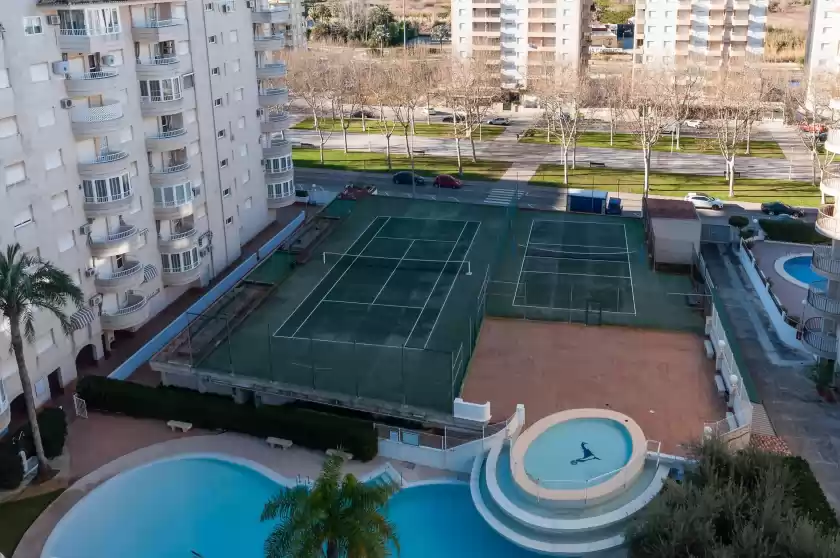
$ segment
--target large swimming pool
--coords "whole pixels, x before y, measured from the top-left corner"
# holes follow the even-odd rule
[[[58,525],[47,541],[41,558],[193,558],[196,554],[204,558],[262,558],[264,541],[272,526],[258,521],[264,502],[280,488],[276,482],[250,467],[215,458],[187,457],[156,462],[121,474],[97,488],[73,508]],[[478,556],[485,558],[533,558],[537,555],[517,547],[491,530],[473,507],[468,485],[460,484],[429,484],[401,490],[392,499],[386,512],[396,526],[400,541],[402,558],[460,558]]]

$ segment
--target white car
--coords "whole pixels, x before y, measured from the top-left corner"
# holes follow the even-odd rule
[[[706,194],[690,192],[683,199],[690,202],[697,208],[707,209],[722,210],[725,202]]]
[[[425,108],[427,107],[423,107],[421,110],[422,115],[423,114],[434,115],[438,114],[438,113],[435,108],[431,107]]]
[[[684,123],[686,127],[697,129],[701,128],[703,125],[703,121],[698,119],[693,119],[691,120],[686,120]]]

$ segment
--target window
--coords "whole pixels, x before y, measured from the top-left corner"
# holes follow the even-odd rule
[[[47,152],[44,156],[45,168],[48,171],[63,166],[62,155],[61,149],[51,151]]]
[[[211,69],[211,74],[215,76],[219,76],[221,72],[219,67],[215,67]]]
[[[7,395],[6,394],[2,376],[0,376],[0,410],[4,410],[8,403]]]
[[[673,47],[673,42],[671,41],[664,41],[663,44],[664,48],[668,49]]]
[[[178,207],[192,200],[194,196],[192,184],[189,182],[172,186],[153,188],[153,193],[154,205],[158,207]]]
[[[66,252],[71,249],[75,246],[75,238],[74,231],[70,230],[65,233],[59,234],[57,239],[58,249],[60,253]]]
[[[228,159],[222,159],[220,162],[220,168],[226,168],[228,165]]]
[[[58,194],[53,195],[51,198],[51,207],[53,212],[57,212],[64,208],[69,207],[69,198],[68,193],[66,190]]]
[[[39,113],[37,117],[38,126],[42,128],[51,126],[55,124],[55,111],[52,107],[48,109]]]
[[[42,18],[39,16],[35,16],[31,17],[24,17],[23,21],[24,23],[24,29],[25,35],[38,35],[43,34]]]
[[[460,23],[459,26],[459,30],[464,31],[466,29],[466,25],[464,23]]]
[[[23,227],[33,222],[33,216],[32,209],[31,205],[25,209],[16,214],[14,218],[14,227],[15,229]]]
[[[459,9],[459,11],[458,15],[461,16],[466,16],[466,10],[464,9]]]
[[[244,116],[238,118],[237,125],[238,129],[244,129],[246,124],[246,121]]]
[[[650,40],[648,41],[647,42],[647,46],[648,48],[652,48],[655,44],[655,41]]]
[[[830,43],[821,43],[820,48],[821,51],[827,51],[830,47]]]
[[[564,9],[563,11],[562,9],[562,14],[564,17],[568,17],[570,14],[570,10],[566,9]]]
[[[223,193],[223,197],[230,197],[231,195],[231,189],[229,188],[225,188],[222,193]]]
[[[235,101],[242,101],[244,96],[244,88],[239,87],[241,88],[236,88],[234,92],[234,97]]]
[[[41,82],[49,80],[49,65],[46,63],[41,63],[37,64],[30,65],[30,71],[31,81],[34,83]]]
[[[233,216],[226,218],[225,223],[227,225],[232,225],[233,221]]]
[[[184,89],[190,89],[194,88],[194,73],[189,73],[182,76],[182,84]]]
[[[242,176],[241,181],[243,185],[248,183],[250,180],[250,171],[246,171]]]
[[[141,80],[139,83],[141,97],[141,101],[152,102],[170,101],[182,98],[182,86],[180,76],[172,78],[168,78],[157,80]]]
[[[26,181],[27,176],[24,162],[17,162],[5,167],[6,186],[9,187],[19,185]]]
[[[240,61],[241,60],[237,59],[231,62],[231,68],[233,73],[235,73],[239,72],[241,68]]]
[[[132,195],[130,179],[128,172],[115,177],[91,180],[83,180],[82,183],[86,203],[101,203],[120,200]]]
[[[197,267],[200,263],[200,259],[197,247],[190,250],[178,253],[161,254],[162,267],[164,272],[181,272],[188,271]]]
[[[229,42],[232,43],[237,43],[238,41],[238,31],[232,29],[229,33]]]
[[[217,43],[217,39],[216,35],[212,35],[208,37],[208,40],[209,44],[215,44]]]
[[[55,342],[53,330],[51,329],[44,334],[40,336],[36,337],[34,344],[37,354],[42,354],[54,346],[55,346]]]
[[[247,144],[242,144],[240,147],[240,157],[247,157],[248,153],[248,148]]]
[[[667,18],[671,18],[673,16],[673,12],[671,11],[665,11],[664,15],[666,19]]]
[[[288,197],[294,195],[294,187],[293,182],[290,180],[279,183],[267,184],[268,196],[269,199],[274,199]]]
[[[214,100],[214,106],[217,107],[221,107],[222,105],[222,99],[220,98],[218,98]]]
[[[570,28],[569,24],[563,24],[562,26],[562,30],[564,31],[568,31]]]
[[[19,131],[15,115],[7,118],[0,119],[0,138],[12,137],[17,135]]]
[[[249,197],[245,200],[244,205],[245,209],[250,209],[252,206],[252,197]]]
[[[268,173],[277,173],[284,172],[293,168],[292,159],[291,155],[281,157],[269,158],[264,160],[265,170]]]
[[[217,131],[217,138],[220,139],[224,138],[226,135],[226,130],[222,129]]]
[[[214,11],[214,3],[205,3],[204,5],[204,9],[206,12],[213,11]]]

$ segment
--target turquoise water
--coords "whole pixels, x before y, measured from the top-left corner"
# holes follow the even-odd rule
[[[561,422],[550,427],[537,437],[524,452],[524,467],[530,478],[542,485],[554,489],[577,489],[587,485],[587,480],[604,475],[594,483],[604,482],[612,476],[607,474],[627,464],[632,453],[632,440],[626,427],[615,420],[600,418],[581,418]],[[587,458],[582,444],[592,453]]]
[[[264,502],[279,489],[277,484],[252,469],[224,461],[206,458],[188,458],[159,462],[121,474],[99,487],[73,508],[47,542],[43,555],[55,558],[193,558],[192,550],[204,558],[263,558],[263,543],[273,526],[258,521]],[[402,558],[463,558],[469,556],[488,558],[535,558],[534,554],[515,546],[495,533],[482,519],[473,506],[468,485],[438,484],[410,488],[397,493],[389,503],[387,514],[395,524],[400,541]]]
[[[811,270],[811,255],[797,256],[786,261],[783,265],[784,270],[793,277],[802,282],[808,284],[815,282],[824,280],[825,279]]]

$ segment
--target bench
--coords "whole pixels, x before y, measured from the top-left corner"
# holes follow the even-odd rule
[[[734,414],[731,412],[727,412],[726,415],[726,420],[730,430],[735,430],[738,426],[737,421]]]
[[[707,358],[711,359],[715,357],[714,347],[710,340],[706,339],[705,341],[704,339],[704,348]]]
[[[726,394],[726,387],[723,379],[720,374],[715,374],[715,384],[717,391],[718,395],[722,397]]]
[[[330,457],[337,457],[344,461],[349,461],[353,458],[352,454],[336,449],[328,449],[325,454]]]
[[[592,168],[606,168],[606,164],[601,162],[596,162],[590,161],[589,163],[589,167]]]
[[[424,149],[415,149],[414,152],[415,155],[424,155],[426,154],[426,150]]]
[[[283,450],[287,450],[293,446],[293,442],[289,440],[279,438],[271,437],[267,437],[266,442],[270,447],[275,448],[279,448]]]
[[[166,423],[169,428],[174,432],[178,430],[185,433],[191,430],[193,426],[192,423],[173,420],[171,420]]]

